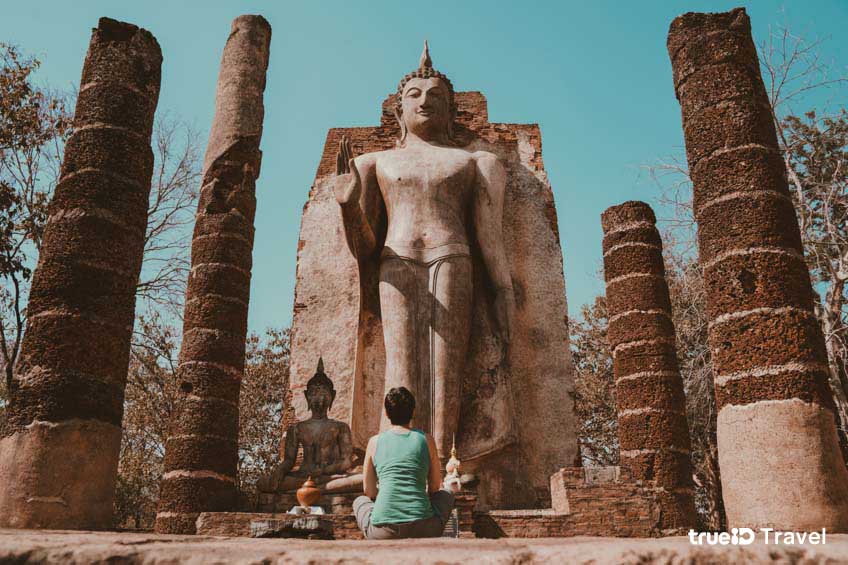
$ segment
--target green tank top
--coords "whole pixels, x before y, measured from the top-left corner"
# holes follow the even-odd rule
[[[379,490],[370,521],[375,525],[404,523],[429,518],[434,515],[427,489],[427,481],[430,465],[429,451],[425,434],[421,430],[414,429],[407,433],[401,434],[388,430],[378,436],[374,459],[374,463],[378,478]]]

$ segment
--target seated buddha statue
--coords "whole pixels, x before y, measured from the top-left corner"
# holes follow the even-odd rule
[[[307,383],[305,394],[312,417],[288,427],[285,436],[283,459],[270,473],[259,480],[257,486],[260,492],[272,493],[295,492],[309,476],[324,493],[354,492],[362,489],[362,473],[350,472],[355,460],[353,452],[350,427],[346,423],[329,418],[328,414],[336,395],[332,381],[324,372],[323,361],[319,359],[317,371]],[[295,470],[298,453],[302,448],[302,461]]]

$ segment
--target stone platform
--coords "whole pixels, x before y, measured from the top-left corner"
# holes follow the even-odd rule
[[[478,511],[476,491],[470,490],[458,493],[455,506],[458,532],[453,532],[451,523],[446,526],[445,537],[474,538],[532,538],[590,536],[629,537],[655,537],[685,533],[664,531],[660,527],[661,507],[659,490],[650,482],[635,481],[627,469],[616,467],[566,467],[551,475],[548,508]],[[294,493],[260,495],[255,508],[258,512],[228,512],[203,514],[198,522],[198,533],[206,535],[249,536],[251,521],[276,519],[297,504]],[[321,516],[332,524],[334,539],[363,539],[352,514],[352,505],[358,493],[323,495],[318,503],[328,514]]]
[[[493,564],[592,563],[597,565],[614,564],[669,564],[802,563],[806,565],[848,562],[848,534],[827,534],[827,545],[764,545],[762,538],[750,546],[692,546],[687,537],[640,539],[585,537],[550,539],[528,539],[470,540],[441,538],[422,540],[374,541],[336,541],[285,539],[257,539],[167,535],[121,532],[89,532],[10,530],[0,529],[0,563],[32,564],[41,563],[89,564],[94,563],[148,564],[157,563],[232,563],[236,564],[259,563],[280,564],[299,563],[372,564],[486,563]]]
[[[212,512],[200,514],[197,524],[197,533],[201,535],[212,535],[238,537],[251,537],[251,523],[267,520],[274,520],[290,516],[285,513],[298,504],[294,492],[282,494],[261,494],[256,505],[257,512]],[[343,494],[323,495],[317,504],[328,514],[314,515],[331,523],[334,540],[348,539],[361,540],[363,536],[357,525],[352,512],[352,505],[359,493],[344,493]],[[445,527],[445,537],[475,538],[475,508],[477,504],[477,496],[474,491],[457,493],[455,501],[456,533],[450,521]]]
[[[282,513],[217,512],[200,513],[197,523],[197,535],[236,537],[252,537],[252,524],[283,519],[293,516]],[[351,513],[341,514],[307,515],[307,517],[319,519],[329,524],[331,532],[331,538],[338,540],[360,540],[364,538],[356,523],[355,518]]]

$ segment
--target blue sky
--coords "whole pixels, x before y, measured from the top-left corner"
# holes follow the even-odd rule
[[[144,26],[158,38],[164,57],[160,107],[191,122],[206,136],[212,120],[218,65],[232,18],[243,13],[262,13],[274,28],[267,85],[262,174],[257,187],[258,204],[249,326],[253,331],[290,324],[300,216],[329,128],[378,124],[381,101],[417,63],[423,39],[429,39],[435,67],[449,75],[457,90],[480,90],[488,97],[490,121],[540,124],[543,136],[543,157],[555,194],[565,263],[566,285],[571,314],[604,289],[596,274],[601,263],[601,211],[630,198],[655,203],[659,191],[640,167],[683,148],[679,108],[674,96],[665,44],[669,22],[686,11],[723,11],[739,5],[747,6],[757,43],[768,36],[769,27],[786,23],[798,34],[826,39],[820,53],[844,70],[848,64],[848,0],[789,1],[539,2],[451,1],[269,2],[63,1],[5,2],[0,19],[0,41],[15,43],[44,62],[38,78],[56,88],[77,85],[91,29],[102,15]],[[844,106],[848,87],[829,95]]]

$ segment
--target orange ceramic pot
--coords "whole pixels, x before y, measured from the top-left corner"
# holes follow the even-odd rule
[[[298,490],[297,489],[296,496],[299,503],[302,507],[310,507],[317,503],[321,495],[321,491],[315,484],[310,475]]]

